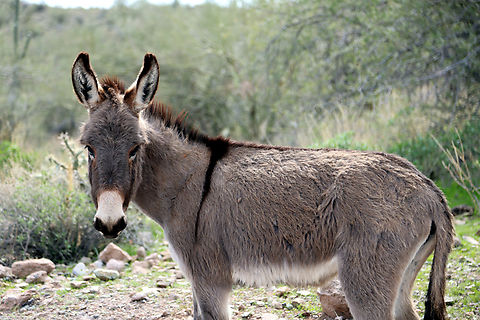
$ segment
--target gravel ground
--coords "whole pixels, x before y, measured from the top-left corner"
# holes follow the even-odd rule
[[[99,319],[103,320],[132,319],[152,320],[161,319],[192,319],[192,303],[190,286],[173,262],[161,262],[159,266],[154,266],[149,274],[133,274],[129,266],[119,279],[108,281],[102,281],[94,278],[87,280],[84,287],[76,289],[71,288],[71,282],[84,280],[70,276],[71,266],[63,272],[56,270],[51,275],[54,281],[48,284],[26,285],[23,280],[9,281],[0,281],[0,289],[6,290],[12,288],[32,289],[36,292],[31,300],[18,310],[0,313],[0,319],[33,319],[37,320],[46,319],[71,319],[88,320]],[[232,319],[291,319],[295,318],[310,319],[327,319],[322,314],[315,288],[298,288],[294,289],[285,287],[259,288],[238,288],[234,289],[231,303]],[[132,301],[139,298],[139,301]]]

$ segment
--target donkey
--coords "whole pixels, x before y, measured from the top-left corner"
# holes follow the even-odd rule
[[[234,141],[223,137],[209,137],[185,125],[185,113],[175,117],[167,106],[152,101],[158,85],[159,69],[156,57],[150,53],[145,54],[142,67],[134,83],[127,89],[119,79],[107,77],[98,81],[86,52],[80,52],[73,65],[72,78],[74,92],[81,103],[88,109],[89,119],[83,127],[80,140],[87,148],[91,195],[96,208],[94,226],[106,237],[116,237],[126,226],[125,211],[131,201],[162,226],[173,257],[192,285],[195,319],[229,319],[228,306],[229,294],[234,283],[256,286],[267,286],[280,282],[292,285],[323,285],[338,274],[352,314],[358,320],[419,319],[411,300],[411,291],[417,274],[429,255],[435,250],[426,302],[425,319],[447,319],[444,299],[446,266],[454,232],[451,213],[442,192],[407,160],[391,154],[331,149],[311,149],[273,146]]]

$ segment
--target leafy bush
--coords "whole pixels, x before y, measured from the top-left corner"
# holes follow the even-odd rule
[[[92,221],[95,212],[95,208],[88,193],[88,186],[81,177],[85,177],[84,158],[84,153],[80,153],[66,135],[62,137],[65,149],[69,151],[71,164],[64,164],[57,160],[50,161],[46,169],[34,173],[14,165],[10,177],[0,185],[0,263],[9,264],[15,260],[36,257],[43,257],[48,258],[57,263],[66,263],[76,261],[83,256],[88,256],[91,252],[100,250],[107,242],[99,232],[94,229]],[[137,233],[141,228],[144,220],[139,218],[136,210],[129,210],[126,215],[130,225],[115,242],[141,243],[137,238]],[[71,168],[77,165],[77,171]]]
[[[441,162],[448,162],[447,156],[438,146],[435,139],[447,150],[453,150],[452,143],[458,147],[460,142],[459,137],[462,137],[465,154],[465,160],[469,162],[473,162],[480,158],[480,145],[477,138],[480,137],[480,119],[476,118],[466,122],[463,127],[458,130],[458,136],[455,129],[450,129],[443,132],[438,132],[433,136],[429,134],[418,136],[412,139],[400,142],[390,147],[388,151],[404,157],[411,161],[417,168],[430,178],[435,180],[439,179],[442,180],[449,179],[450,175]],[[474,172],[475,177],[479,176],[480,172]]]
[[[23,167],[30,167],[33,160],[32,159],[31,155],[28,155],[20,150],[20,148],[14,144],[8,141],[0,141],[0,169],[12,162],[20,163]]]

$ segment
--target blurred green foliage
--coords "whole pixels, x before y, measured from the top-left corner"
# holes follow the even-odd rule
[[[460,142],[459,137],[461,138],[465,151],[465,157],[468,162],[474,163],[480,159],[480,146],[479,142],[480,132],[480,118],[475,118],[464,123],[462,128],[458,129],[459,136],[454,129],[450,129],[443,131],[437,131],[437,133],[429,133],[405,140],[391,146],[388,151],[394,153],[401,155],[409,160],[422,172],[433,180],[443,180],[444,185],[449,178],[449,175],[443,164],[448,162],[446,156],[438,146],[434,139],[434,136],[447,150],[452,150],[451,142],[458,147]],[[475,172],[475,176],[480,182],[480,172]]]

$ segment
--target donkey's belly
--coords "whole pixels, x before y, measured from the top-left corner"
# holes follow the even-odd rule
[[[279,283],[284,283],[297,286],[308,285],[316,285],[321,286],[333,278],[338,272],[337,258],[333,257],[332,259],[316,264],[303,265],[299,263],[287,263],[267,265],[263,264],[259,265],[250,265],[245,267],[241,266],[233,266],[233,277],[234,281],[250,286],[270,286]]]

